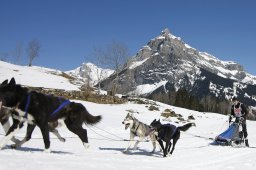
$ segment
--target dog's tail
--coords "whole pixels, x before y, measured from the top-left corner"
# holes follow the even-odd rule
[[[103,116],[97,115],[99,116],[94,116],[89,113],[86,108],[85,108],[83,112],[83,120],[84,120],[86,124],[95,124],[101,121],[102,117]]]
[[[188,123],[182,126],[179,126],[178,129],[180,129],[182,131],[186,131],[195,124],[193,123]]]

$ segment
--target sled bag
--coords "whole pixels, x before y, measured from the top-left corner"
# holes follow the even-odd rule
[[[229,128],[215,138],[215,141],[220,144],[231,144],[231,141],[234,141],[238,139],[239,137],[239,125],[236,123],[234,123],[230,125]]]

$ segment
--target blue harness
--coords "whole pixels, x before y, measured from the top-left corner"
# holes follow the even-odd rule
[[[70,100],[64,100],[59,106],[56,110],[55,110],[49,115],[53,116],[57,113],[67,105],[71,103]],[[27,97],[27,100],[25,108],[25,113],[24,117],[27,118],[28,110],[30,104],[31,98],[31,93],[29,93]],[[59,99],[60,101],[60,98]]]
[[[62,105],[58,105],[60,106],[52,113],[51,112],[51,116],[53,116],[63,108],[67,105],[70,104],[70,100],[65,100],[60,104]]]
[[[30,92],[27,98],[27,102],[25,108],[25,113],[24,117],[27,118],[28,110],[30,104],[31,96],[31,95]]]

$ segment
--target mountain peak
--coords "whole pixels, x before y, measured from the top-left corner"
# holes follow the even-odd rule
[[[177,39],[177,37],[180,41],[180,38],[179,38],[172,34],[168,28],[166,28],[162,31],[161,32],[160,37],[166,37],[164,38],[169,37],[173,39]]]
[[[83,64],[79,67],[73,70],[66,72],[66,73],[75,77],[77,77],[82,78],[85,82],[89,82],[89,84],[94,85],[98,83],[100,81],[110,76],[114,71],[115,70],[108,69],[104,69],[99,67],[92,63],[88,62],[89,63],[81,63]]]
[[[147,95],[151,93],[157,94],[160,91],[154,90],[163,86],[163,92],[174,89],[176,90],[184,88],[192,94],[200,98],[203,96],[212,95],[224,99],[225,97],[234,95],[233,86],[233,82],[239,82],[241,88],[240,95],[246,94],[248,101],[252,102],[256,103],[256,101],[249,101],[249,99],[256,93],[250,88],[256,86],[256,78],[244,71],[242,66],[234,62],[225,62],[212,55],[205,52],[201,52],[182,41],[182,39],[171,34],[168,28],[165,28],[161,33],[161,34],[149,41],[146,46],[143,46],[135,56],[129,60],[125,69],[120,72],[119,79],[120,87],[118,92],[123,93],[140,95],[147,91]],[[114,76],[103,83],[105,89],[107,90],[111,89],[112,85],[115,81]]]
[[[165,28],[161,33],[161,35],[166,35],[171,34],[168,28]]]

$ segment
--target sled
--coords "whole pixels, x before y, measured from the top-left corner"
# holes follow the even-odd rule
[[[236,121],[231,123],[229,127],[222,133],[215,137],[215,141],[213,141],[217,144],[227,146],[235,146],[239,147],[244,145],[244,134],[243,136],[241,121],[237,121],[236,119]]]

